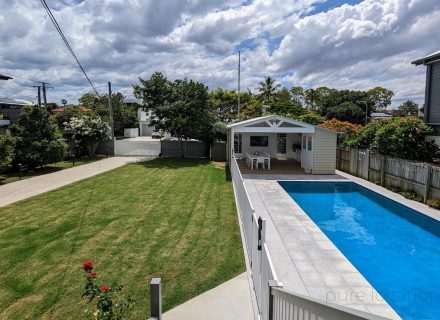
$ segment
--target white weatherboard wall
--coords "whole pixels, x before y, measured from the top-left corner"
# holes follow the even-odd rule
[[[158,156],[161,151],[161,145],[160,141],[141,141],[119,140],[115,140],[115,155],[118,156]]]
[[[336,166],[336,157],[337,135],[329,130],[316,127],[314,137],[314,141],[313,146],[314,150],[313,165],[313,174],[334,174]]]
[[[242,133],[242,150],[243,154],[248,153],[252,153],[256,151],[269,153],[272,157],[276,157],[277,153],[277,133]],[[292,151],[292,144],[301,144],[301,134],[295,134],[287,134],[286,139],[286,157],[291,158],[295,158],[296,156],[295,152]],[[250,136],[268,136],[268,147],[250,147]]]

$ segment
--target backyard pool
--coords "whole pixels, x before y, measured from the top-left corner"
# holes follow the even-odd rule
[[[282,187],[373,286],[403,319],[440,319],[440,222],[352,182],[279,182]]]

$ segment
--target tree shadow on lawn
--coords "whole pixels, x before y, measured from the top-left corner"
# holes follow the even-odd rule
[[[65,169],[61,167],[53,167],[49,166],[45,166],[45,167],[27,171],[23,171],[22,174],[22,179],[24,179],[42,175],[56,172]],[[15,182],[20,180],[19,173],[17,172],[9,172],[11,173],[0,174],[0,185],[3,185],[8,183]]]

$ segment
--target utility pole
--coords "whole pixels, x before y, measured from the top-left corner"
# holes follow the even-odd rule
[[[34,86],[32,87],[37,88],[38,100],[38,104],[41,108],[41,86]]]
[[[44,105],[47,111],[47,104],[46,89],[46,84],[48,83],[42,82],[42,86],[43,94]]]
[[[239,121],[240,111],[240,75],[241,71],[240,69],[241,57],[241,53],[242,52],[238,51],[238,98],[237,121]]]
[[[365,125],[369,124],[368,123],[368,103],[365,101],[359,101],[359,103],[364,103],[365,105],[365,114],[366,112],[365,119]]]
[[[108,95],[109,95],[108,101],[109,107],[110,118],[111,132],[111,139],[114,140],[114,123],[113,118],[112,101],[112,95],[111,82],[108,82],[108,87],[109,91]]]

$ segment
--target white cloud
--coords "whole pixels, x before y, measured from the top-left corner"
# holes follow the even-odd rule
[[[106,81],[111,81],[116,89],[131,96],[131,85],[137,82],[138,76],[147,77],[155,70],[162,71],[170,78],[189,77],[204,82],[212,88],[216,86],[236,88],[236,58],[235,47],[245,40],[253,46],[242,48],[242,87],[254,89],[261,77],[269,74],[281,80],[284,85],[327,86],[342,88],[363,89],[379,85],[395,90],[397,100],[411,98],[421,101],[424,93],[424,68],[411,66],[411,61],[439,47],[440,7],[438,0],[366,0],[357,5],[344,5],[326,12],[311,14],[314,5],[326,0],[257,0],[244,4],[238,0],[220,1],[208,0],[155,1],[149,0],[88,0],[78,3],[72,0],[60,1],[53,0],[48,2],[73,48],[100,92],[105,92]],[[59,102],[61,98],[68,98],[69,102],[75,102],[81,94],[91,90],[84,77],[67,51],[39,2],[31,0],[0,2],[0,21],[2,28],[0,35],[0,70],[30,78],[51,82],[54,87],[49,93],[49,100]],[[17,78],[0,83],[0,94],[18,98],[34,99],[35,91],[29,82]],[[277,38],[281,41],[277,47]]]

